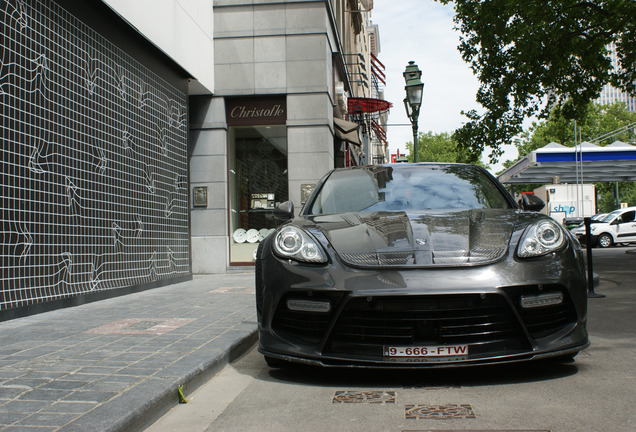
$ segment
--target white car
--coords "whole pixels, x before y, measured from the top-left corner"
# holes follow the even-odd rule
[[[591,236],[591,244],[593,247],[598,246],[604,248],[614,245],[625,244],[636,241],[636,207],[628,207],[613,211],[600,221],[597,221],[590,226]],[[586,244],[586,237],[585,224],[572,230],[572,232],[577,238],[581,244]]]

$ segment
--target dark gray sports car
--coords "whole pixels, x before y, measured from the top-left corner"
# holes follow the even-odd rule
[[[260,244],[256,258],[256,301],[259,326],[259,349],[271,367],[296,362],[325,366],[412,367],[482,364],[554,357],[568,359],[589,345],[586,328],[587,292],[583,255],[577,240],[554,220],[536,211],[544,207],[540,199],[525,194],[519,206],[489,172],[469,164],[389,164],[332,170],[319,182],[298,216],[294,218],[291,202],[284,203],[274,212],[279,218],[290,219]]]

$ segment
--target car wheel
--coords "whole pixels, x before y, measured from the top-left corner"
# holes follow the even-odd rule
[[[612,246],[613,241],[611,236],[607,234],[603,234],[599,237],[598,241],[598,245],[602,248],[607,248],[611,246]]]

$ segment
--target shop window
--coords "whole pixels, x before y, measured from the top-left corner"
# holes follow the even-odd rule
[[[238,126],[229,128],[230,241],[230,264],[251,264],[254,260],[254,253],[261,241],[273,232],[280,222],[272,216],[275,206],[288,199],[286,127],[281,125],[269,126]]]

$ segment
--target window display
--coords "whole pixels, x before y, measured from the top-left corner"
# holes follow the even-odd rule
[[[288,200],[287,165],[287,151],[286,128],[280,124],[271,126],[238,126],[229,128],[230,236],[230,264],[253,262],[253,256],[258,244],[278,226],[279,221],[273,217],[273,210],[280,203]]]

